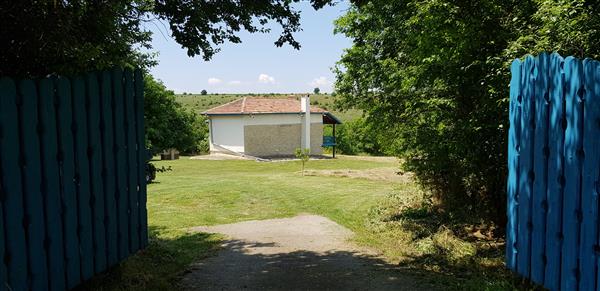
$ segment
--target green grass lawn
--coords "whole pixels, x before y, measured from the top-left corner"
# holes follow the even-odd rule
[[[259,162],[242,160],[212,161],[182,159],[174,162],[158,162],[157,165],[172,166],[173,170],[159,175],[157,182],[149,187],[148,208],[151,225],[173,229],[186,229],[192,226],[230,223],[246,220],[286,217],[305,212],[328,216],[337,222],[356,229],[361,225],[362,218],[373,205],[393,189],[394,184],[364,179],[355,179],[321,176],[301,176],[299,172],[301,167],[299,162]],[[314,160],[307,163],[309,169],[367,169],[381,167],[393,167],[395,162],[379,162],[356,160],[336,159],[338,160]]]
[[[178,278],[191,262],[214,254],[222,237],[201,233],[189,234],[188,229],[193,226],[231,223],[248,220],[288,217],[303,213],[323,215],[356,232],[355,242],[381,252],[391,263],[406,263],[410,268],[411,275],[455,289],[478,289],[500,290],[513,288],[502,269],[502,254],[499,248],[489,250],[455,236],[450,230],[435,226],[436,220],[422,211],[423,193],[408,179],[375,179],[367,174],[373,171],[391,171],[399,165],[394,159],[372,160],[368,158],[342,157],[337,159],[308,161],[309,176],[301,176],[299,161],[273,162],[260,162],[241,160],[218,161],[182,159],[174,161],[155,161],[156,166],[172,167],[172,171],[159,174],[155,183],[148,186],[148,213],[150,236],[150,246],[112,270],[86,284],[82,289],[109,290],[172,290],[176,286]]]

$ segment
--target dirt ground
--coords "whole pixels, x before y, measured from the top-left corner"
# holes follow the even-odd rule
[[[305,175],[310,176],[333,176],[340,177],[357,178],[361,178],[371,180],[389,181],[396,182],[407,182],[411,181],[412,175],[411,173],[398,174],[398,167],[391,167],[389,168],[381,168],[361,170],[344,169],[330,170],[305,170]]]
[[[387,156],[372,156],[342,155],[337,155],[338,157],[342,157],[348,159],[370,161],[391,162],[397,162],[399,161],[397,157]]]
[[[191,157],[190,159],[197,160],[246,160],[250,159],[242,156],[240,156],[217,153],[211,153],[213,154],[205,155],[200,155]]]
[[[296,161],[300,160],[292,156],[287,156],[265,157],[256,157],[244,155],[238,155],[219,153],[212,153],[205,155],[201,155],[190,157],[190,159],[195,160],[255,160],[261,162],[281,162]],[[330,159],[332,158],[327,156],[321,155],[310,156],[312,160],[326,159]]]
[[[212,153],[210,154],[193,156],[189,159],[202,160],[255,160],[256,158],[249,156],[235,155],[231,154],[219,153]],[[342,157],[345,159],[361,160],[368,161],[391,162],[396,162],[399,160],[395,157],[375,156],[361,156],[341,155],[337,155],[338,157]],[[268,159],[270,158],[260,159],[263,161],[282,162],[299,160],[294,157],[280,157]],[[327,155],[320,156],[312,156],[311,159],[330,159],[331,157]]]
[[[292,218],[274,219],[258,221],[248,221],[239,223],[206,227],[202,226],[193,228],[193,231],[225,234],[229,239],[223,243],[222,248],[216,256],[194,263],[189,271],[183,278],[181,282],[183,290],[374,290],[428,290],[427,286],[417,284],[410,278],[402,274],[395,265],[390,265],[368,250],[359,248],[348,242],[354,233],[324,217],[315,215],[301,215]]]

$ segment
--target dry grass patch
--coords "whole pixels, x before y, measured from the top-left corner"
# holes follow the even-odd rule
[[[388,167],[384,168],[380,168],[359,170],[351,169],[322,170],[306,170],[305,173],[306,176],[332,176],[337,177],[358,178],[370,180],[387,181],[389,182],[406,183],[411,181],[412,175],[411,173],[399,173],[397,167]]]

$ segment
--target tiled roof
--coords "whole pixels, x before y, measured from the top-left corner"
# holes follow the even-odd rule
[[[273,113],[298,113],[302,112],[301,107],[301,102],[295,98],[276,99],[274,98],[259,98],[246,97],[212,108],[202,113],[207,115],[230,114],[250,114]],[[315,106],[311,106],[311,112],[316,113],[327,113],[327,111],[321,108]]]

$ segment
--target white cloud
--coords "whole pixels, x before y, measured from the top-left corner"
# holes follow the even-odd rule
[[[315,79],[311,82],[309,84],[310,86],[317,87],[325,87],[330,85],[331,83],[326,77],[322,76],[320,77]]]
[[[222,83],[222,80],[217,78],[209,78],[207,82],[208,82],[209,85],[216,85]]]
[[[234,81],[230,81],[229,80],[228,85],[234,86],[238,86],[242,84],[242,82],[237,80],[232,80]]]
[[[271,84],[275,83],[275,81],[274,77],[270,76],[266,74],[260,74],[258,78],[258,81],[261,83],[267,84]]]

